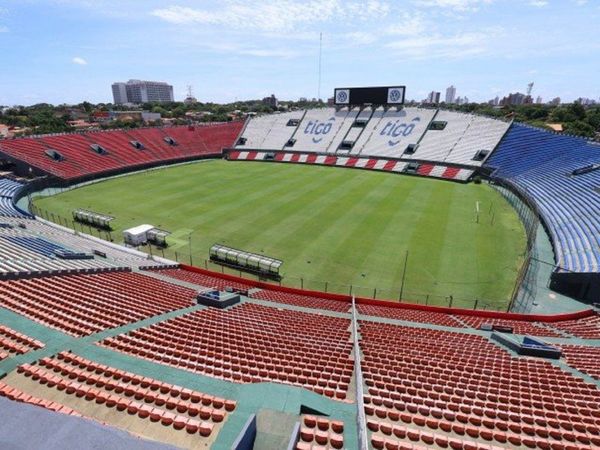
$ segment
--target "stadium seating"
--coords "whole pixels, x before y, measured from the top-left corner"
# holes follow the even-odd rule
[[[0,178],[0,216],[11,217],[24,217],[26,216],[13,205],[13,198],[23,186],[23,184],[14,180],[6,178]]]
[[[525,125],[515,124],[511,128],[497,149],[486,164],[495,171],[493,176],[509,181],[527,195],[536,204],[552,238],[558,266],[565,271],[579,273],[600,273],[600,198],[595,190],[600,182],[600,171],[594,171],[580,175],[573,175],[573,171],[577,169],[600,160],[600,146],[580,138],[558,135]]]
[[[271,116],[261,116],[249,120],[242,134],[245,141],[242,145],[237,145],[236,149],[253,151],[284,150],[371,157],[412,159],[475,167],[480,166],[494,149],[510,125],[506,122],[458,112],[408,107],[399,110],[392,108],[385,110],[380,107],[374,110],[366,108],[361,111],[329,108],[315,109]],[[432,120],[447,123],[442,130],[427,129]],[[414,153],[406,151],[409,144],[419,144]],[[288,126],[291,118],[301,121],[297,127]],[[480,150],[487,150],[480,160],[474,158]],[[285,145],[291,139],[295,140],[293,145]],[[352,145],[344,149],[342,142]],[[361,127],[355,124],[361,122]]]
[[[572,320],[561,321],[552,323],[551,326],[576,337],[586,339],[600,339],[600,314],[595,314],[588,317]]]
[[[579,345],[561,345],[560,347],[568,365],[600,381],[600,347],[594,347]]]
[[[0,228],[0,275],[19,273],[29,273],[72,270],[84,270],[116,267],[116,264],[96,259],[62,259],[55,257],[51,250],[64,248],[64,247],[53,244],[46,240],[36,237],[16,235]]]
[[[456,143],[464,134],[468,128],[473,116],[468,114],[459,114],[448,111],[439,111],[435,118],[435,122],[446,122],[446,126],[441,130],[428,130],[423,137],[416,151],[411,157],[415,159],[434,161],[444,161],[450,154]]]
[[[341,148],[342,142],[348,139],[348,135],[350,134],[356,119],[360,116],[366,113],[362,112],[359,112],[358,108],[355,108],[349,111],[342,109],[342,111],[346,111],[346,115],[343,121],[340,125],[337,131],[333,137],[329,145],[326,150],[329,153],[335,154],[339,151],[341,153],[349,153],[346,151],[344,152]]]
[[[324,417],[318,417],[311,415],[304,415],[301,420],[300,439],[296,446],[296,450],[311,450],[311,443],[316,444],[317,448],[321,447],[339,449],[344,448],[344,441],[343,437],[344,425],[343,421],[334,420],[330,420]]]
[[[428,125],[435,115],[436,110],[408,107],[398,111],[394,109],[390,109],[384,113],[381,119],[372,130],[370,136],[365,137],[363,146],[357,151],[362,155],[399,158],[406,157],[411,157],[404,154],[409,144],[417,144],[427,129]]]
[[[492,152],[511,124],[503,121],[462,113],[440,110],[434,118],[434,122],[447,123],[442,130],[429,129],[422,138],[416,151],[411,157],[414,159],[435,161],[472,166],[480,166],[486,158],[478,161],[474,159],[477,153],[482,150],[487,151],[486,156]]]
[[[45,347],[42,342],[25,335],[4,325],[0,324],[0,361],[12,356],[26,353],[30,351],[39,349]]]
[[[381,107],[374,110],[367,108],[360,111],[328,108],[303,111],[298,128],[288,126],[289,120],[282,120],[282,115],[257,117],[249,120],[243,132],[245,141],[228,154],[228,160],[274,160],[280,162],[333,165],[405,173],[466,182],[474,174],[474,169],[482,165],[494,150],[510,126],[508,122],[458,112],[408,107],[399,110],[392,108],[385,110]],[[271,135],[280,137],[277,145],[265,143]],[[434,122],[446,124],[441,130],[430,126]],[[278,146],[291,140],[293,145]]]
[[[597,387],[562,370],[550,362],[526,357],[515,357],[480,336],[424,329],[409,328],[379,323],[360,322],[362,366],[368,392],[365,396],[365,409],[373,447],[383,449],[388,439],[396,448],[403,443],[417,442],[422,445],[458,448],[482,448],[487,445],[549,449],[556,445],[590,448],[600,445],[597,420],[600,415],[600,392]]]
[[[336,152],[346,154],[359,151],[359,147],[357,143],[363,134],[368,132],[365,131],[372,118],[376,120],[377,116],[381,117],[381,113],[377,113],[370,108],[364,108],[356,115],[354,117],[350,116],[347,125],[349,129],[337,146],[329,148],[328,150],[331,154]],[[350,151],[341,144],[347,144],[351,145]]]
[[[134,148],[130,141],[137,140],[150,147],[150,143],[154,143],[157,137],[145,129],[135,131],[132,133],[148,134],[148,139],[138,136],[134,137],[124,130],[90,132],[83,134],[89,145],[99,145],[120,161],[119,167],[136,166],[149,163],[161,159],[160,155],[153,152],[151,148],[147,150],[141,150]]]
[[[315,315],[297,311],[283,310],[247,303],[225,310],[210,308],[195,312],[103,341],[104,346],[144,358],[203,374],[236,382],[249,383],[270,381],[300,386],[333,398],[342,399],[346,397],[353,370],[353,362],[350,357],[352,346],[350,340],[349,319]]]
[[[479,151],[486,151],[488,155],[491,154],[509,128],[510,123],[499,120],[478,116],[473,116],[468,128],[465,131],[460,140],[458,140],[450,153],[443,161],[456,164],[471,165],[481,165],[482,163],[473,159]]]
[[[509,327],[513,329],[513,333],[521,335],[527,335],[553,337],[560,337],[560,334],[546,327],[544,327],[533,322],[495,318],[481,317],[465,315],[456,316],[463,322],[474,328],[479,329],[484,324],[495,326]]]
[[[64,134],[66,135],[45,136],[39,138],[47,147],[58,151],[65,157],[67,161],[71,161],[78,166],[83,173],[92,173],[108,171],[116,169],[123,165],[122,161],[113,155],[112,148],[107,148],[107,154],[100,154],[93,151],[88,140],[83,135],[77,134]]]
[[[409,309],[381,306],[362,304],[357,304],[357,312],[363,315],[370,316],[374,316],[420,323],[429,323],[437,325],[452,327],[462,328],[465,326],[449,314],[434,312],[423,311],[414,309]]]
[[[52,411],[78,417],[82,415],[68,407],[60,404],[60,403],[48,400],[33,396],[17,388],[10,386],[0,380],[0,396],[4,397],[17,402],[25,403],[45,408]]]
[[[84,336],[110,328],[119,326],[170,311],[192,305],[194,291],[176,286],[139,274],[127,272],[112,272],[95,274],[80,274],[27,279],[9,280],[0,283],[0,305],[43,324],[75,336]]]
[[[229,123],[217,124],[197,125],[188,127],[182,126],[171,127],[162,129],[164,133],[175,140],[177,144],[177,149],[187,156],[204,155],[216,155],[220,154],[222,149],[228,147],[233,147],[235,141],[243,126],[243,122],[238,121]]]
[[[247,144],[236,146],[239,148],[274,150],[281,150],[292,137],[298,128],[298,124],[303,118],[305,111],[292,111],[294,112],[276,114],[274,120],[267,119],[263,116],[256,119],[256,125],[253,118],[246,125],[241,137],[248,139]],[[293,125],[289,121],[294,121],[299,122]],[[254,143],[259,144],[254,147]]]
[[[25,163],[39,170],[66,180],[71,180],[97,174],[109,173],[113,171],[142,166],[146,164],[184,159],[206,155],[219,155],[224,147],[232,147],[243,126],[243,122],[237,121],[228,123],[197,126],[175,126],[163,129],[145,128],[131,131],[119,130],[111,131],[78,133],[6,140],[0,141],[0,152],[8,157]],[[58,161],[53,159],[45,153],[49,150],[54,150],[60,153],[64,159]],[[100,154],[92,150],[92,144],[100,145],[107,153]],[[173,138],[177,145],[169,146],[163,139],[168,136]],[[130,141],[137,141],[144,145],[144,149],[135,149]]]
[[[374,131],[383,119],[386,113],[382,107],[380,107],[373,110],[370,116],[369,120],[359,133],[356,139],[348,139],[354,143],[350,152],[351,155],[359,155],[366,144],[370,139]]]
[[[162,269],[159,273],[173,278],[208,288],[213,288],[224,292],[228,288],[230,288],[245,291],[254,287],[250,284],[244,284],[243,282],[231,281],[221,278],[200,273],[179,269]]]
[[[37,365],[23,364],[16,371],[53,390],[59,391],[66,395],[84,399],[92,404],[98,405],[154,422],[159,422],[163,425],[172,427],[176,430],[184,430],[191,434],[198,434],[207,438],[216,426],[227,418],[228,414],[236,408],[236,402],[189,389],[94,362],[69,352],[65,351],[54,357],[43,357]]]
[[[247,148],[251,149],[260,148],[264,148],[263,145],[265,138],[276,124],[281,115],[279,114],[269,114],[255,117],[251,120],[248,120],[240,137],[244,140],[244,144],[236,143],[239,148]]]
[[[289,293],[280,291],[266,290],[260,290],[251,294],[252,298],[285,304],[320,310],[325,310],[341,312],[348,312],[350,306],[350,302],[342,301],[330,300],[318,297]]]
[[[0,152],[16,160],[24,162],[28,167],[33,168],[33,167],[50,172],[54,175],[64,179],[74,178],[85,172],[76,162],[71,160],[55,161],[50,158],[45,152],[49,149],[40,138],[30,138],[3,140],[0,143]]]
[[[23,185],[22,183],[6,178],[0,178],[0,196],[12,198],[16,193]]]
[[[130,267],[166,267],[169,266],[160,260],[148,259],[148,255],[110,244],[98,239],[93,240],[84,235],[35,220],[12,218],[4,217],[0,223],[5,226],[0,227],[0,275],[14,274],[22,272],[29,273],[41,273],[83,270],[112,269]],[[83,253],[91,255],[95,252],[94,259],[62,259],[55,256],[50,252],[39,253],[39,247],[30,248],[26,245],[21,245],[30,242],[60,248],[79,253]]]
[[[303,151],[318,152],[323,151],[329,147],[341,128],[348,115],[348,111],[344,109],[337,111],[333,108],[324,108],[320,109],[307,110],[294,136],[295,142],[292,149],[298,149]],[[291,147],[285,146],[286,149]]]

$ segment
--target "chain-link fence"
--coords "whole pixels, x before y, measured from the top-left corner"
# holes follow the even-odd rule
[[[540,253],[539,239],[547,239],[537,206],[529,199],[534,197],[524,189],[506,180],[494,179],[491,183],[506,199],[517,212],[525,228],[527,237],[527,251],[516,281],[509,310],[513,312],[525,313],[530,312],[540,291],[540,287],[548,287],[551,275],[557,268],[552,255],[544,255]],[[548,246],[552,245],[548,241]]]

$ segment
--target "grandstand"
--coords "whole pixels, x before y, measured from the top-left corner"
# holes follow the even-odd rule
[[[576,296],[591,298],[597,297],[600,287],[600,201],[597,190],[600,179],[600,171],[593,170],[577,174],[578,169],[587,167],[600,161],[600,145],[579,138],[559,135],[515,123],[486,165],[492,172],[493,177],[506,181],[534,202],[553,241],[558,270],[554,275],[555,287]]]
[[[479,449],[587,449],[600,448],[600,373],[599,364],[600,314],[587,304],[571,301],[569,313],[522,314],[386,301],[293,288],[181,264],[111,243],[30,215],[15,205],[28,192],[150,166],[211,156],[240,160],[317,164],[440,178],[467,183],[475,173],[532,202],[551,238],[557,265],[551,285],[585,300],[597,299],[600,259],[597,144],[517,124],[443,110],[412,108],[355,107],[351,105],[254,117],[247,121],[209,126],[157,128],[49,136],[0,141],[0,150],[24,176],[32,171],[48,177],[30,183],[10,177],[0,178],[0,395],[20,407],[44,408],[59,417],[71,416],[71,426],[83,431],[82,419],[95,421],[107,434],[112,427],[152,441],[184,448],[241,448],[291,448],[302,450],[329,448],[421,449],[426,448]],[[520,355],[492,338],[492,333],[539,338],[563,352],[558,360]],[[239,292],[240,303],[221,309],[196,304],[197,292],[208,290]],[[541,304],[552,300],[538,296]]]
[[[164,129],[149,128],[130,131],[123,130],[91,132],[80,134],[50,135],[31,138],[4,140],[0,143],[0,154],[16,165],[18,172],[26,175],[30,174],[30,169],[36,173],[52,175],[68,181],[78,180],[101,174],[103,175],[172,162],[219,155],[224,147],[231,146],[243,125],[242,121],[221,124],[185,127],[177,126]],[[171,145],[164,141],[170,138]]]
[[[458,112],[410,107],[400,109],[379,107],[374,109],[353,110],[328,108],[304,111],[301,120],[293,122],[291,114],[253,118],[249,121],[236,144],[236,150],[265,151],[291,150],[295,152],[328,154],[338,154],[379,158],[427,161],[475,167],[481,166],[505,134],[510,124],[506,122]],[[271,133],[283,133],[285,129],[288,145],[276,146],[264,143]],[[280,117],[284,120],[275,121],[268,117]],[[259,139],[261,131],[266,138]]]
[[[0,216],[5,217],[26,217],[26,214],[16,208],[13,202],[13,198],[17,195],[19,191],[23,186],[23,184],[15,180],[4,178],[0,178]]]

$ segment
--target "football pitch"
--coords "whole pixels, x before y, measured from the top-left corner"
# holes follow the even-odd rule
[[[369,171],[289,164],[207,161],[114,178],[47,197],[38,197],[33,201],[39,208],[71,220],[73,209],[82,208],[114,216],[112,238],[122,243],[122,230],[141,224],[150,224],[170,232],[165,256],[188,264],[191,258],[195,265],[215,270],[222,268],[206,262],[210,246],[217,243],[283,260],[283,285],[395,300],[402,294],[404,301],[470,307],[478,300],[478,307],[506,309],[526,248],[525,231],[515,211],[494,189],[484,184],[461,184],[438,180]]]

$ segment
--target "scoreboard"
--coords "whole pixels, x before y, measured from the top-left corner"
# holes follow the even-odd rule
[[[400,105],[404,104],[405,96],[405,86],[389,86],[385,87],[365,87],[343,88],[336,88],[334,91],[334,105],[339,106],[381,105]]]

